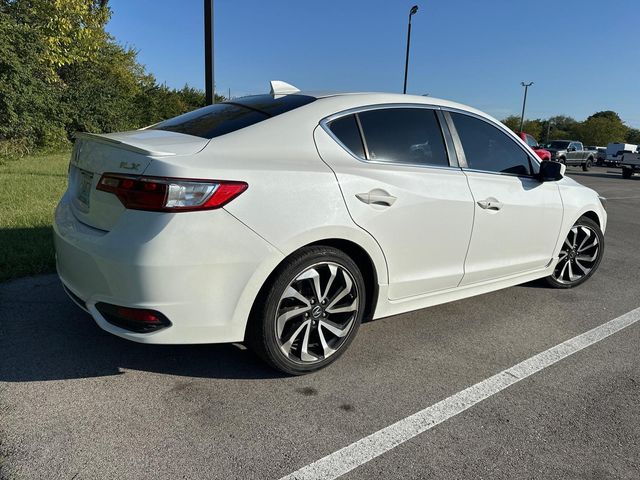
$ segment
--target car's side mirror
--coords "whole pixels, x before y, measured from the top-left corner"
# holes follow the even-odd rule
[[[567,151],[570,152],[576,151],[576,148],[574,147],[569,147],[568,146]]]
[[[550,161],[541,161],[540,164],[539,180],[542,182],[555,181],[559,180],[563,178],[566,170],[566,166],[560,162]]]

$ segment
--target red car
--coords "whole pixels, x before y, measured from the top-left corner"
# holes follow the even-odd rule
[[[551,159],[551,153],[547,150],[540,147],[536,139],[530,135],[524,132],[517,133],[520,138],[532,148],[541,160],[545,160],[550,161]]]

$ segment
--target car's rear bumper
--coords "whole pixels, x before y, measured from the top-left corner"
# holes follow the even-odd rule
[[[251,305],[238,305],[247,301],[246,289],[249,284],[256,288],[255,273],[264,262],[272,263],[281,254],[263,239],[223,209],[201,212],[170,214],[127,210],[112,230],[107,232],[92,228],[78,221],[74,215],[66,195],[56,209],[54,225],[57,270],[60,278],[73,300],[90,313],[101,328],[119,336],[143,343],[208,343],[242,341],[247,315],[238,316],[238,311],[247,312]],[[125,307],[152,309],[162,313],[171,321],[171,326],[149,333],[135,333],[111,324],[95,308],[99,302]]]

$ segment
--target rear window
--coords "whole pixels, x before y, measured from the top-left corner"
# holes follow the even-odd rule
[[[151,127],[153,129],[171,131],[209,139],[230,133],[313,102],[315,97],[300,95],[286,95],[275,98],[270,95],[255,95],[241,98],[231,101],[211,105],[161,122]]]

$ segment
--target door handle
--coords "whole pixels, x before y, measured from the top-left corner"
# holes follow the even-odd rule
[[[478,206],[479,206],[483,209],[496,211],[500,210],[503,206],[502,202],[492,197],[477,202]]]
[[[358,193],[354,196],[364,203],[372,205],[386,206],[388,207],[393,205],[397,199],[384,190],[380,189],[375,189],[365,193]]]

